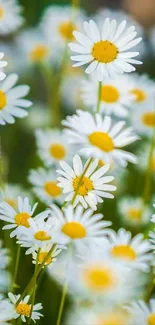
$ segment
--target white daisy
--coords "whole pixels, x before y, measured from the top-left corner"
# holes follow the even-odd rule
[[[8,322],[13,319],[13,316],[14,310],[13,306],[8,299],[5,299],[1,300],[0,298],[0,312],[1,310],[0,317],[0,324],[3,325],[9,325],[9,323]]]
[[[106,229],[111,225],[111,222],[107,221],[103,221],[103,215],[98,213],[99,214],[93,214],[93,210],[89,209],[85,210],[82,206],[78,205],[74,211],[74,209],[72,205],[67,206],[67,207],[62,210],[55,205],[54,204],[50,206],[51,217],[55,217],[57,219],[58,223],[58,228],[59,226],[61,232],[67,237],[69,242],[72,241],[76,244],[76,243],[83,242],[88,242],[94,238],[100,237],[104,237],[110,230]]]
[[[37,130],[36,131],[36,139],[38,151],[38,153],[40,157],[47,166],[51,166],[52,164],[56,164],[62,159],[68,160],[70,156],[70,153],[71,149],[68,144],[68,142],[63,132],[60,132],[60,130],[48,130],[44,131],[40,129],[39,129]]]
[[[34,250],[39,251],[37,250],[41,248],[48,244],[50,245],[53,244],[58,244],[62,245],[66,243],[67,241],[65,237],[66,236],[61,235],[58,228],[56,224],[56,220],[53,218],[48,218],[47,221],[44,220],[40,218],[35,220],[32,217],[29,221],[30,228],[22,227],[19,228],[18,237],[18,244],[20,244],[22,248],[23,247],[27,248],[26,254],[30,254],[34,252]],[[49,211],[46,212],[49,214]]]
[[[54,201],[60,202],[61,203],[63,199],[62,192],[61,188],[57,186],[57,177],[56,173],[52,170],[46,170],[42,168],[37,169],[39,170],[31,170],[28,177],[33,187],[33,191],[39,199],[49,205],[50,204]]]
[[[50,6],[46,9],[42,18],[42,23],[41,25],[44,31],[47,38],[54,48],[54,51],[56,51],[58,57],[60,55],[68,42],[74,40],[73,31],[75,30],[79,30],[84,20],[84,16],[83,11],[78,9],[76,13],[76,19],[74,19],[73,15],[73,11],[71,6],[62,6],[52,5],[54,6]]]
[[[23,24],[24,20],[22,16],[21,17],[22,8],[21,6],[17,4],[16,0],[0,0],[0,33],[1,35],[5,35],[11,33],[15,31]]]
[[[30,194],[24,189],[19,185],[17,184],[5,184],[4,188],[0,189],[0,202],[3,201],[4,201],[9,204],[12,208],[17,209],[18,209],[18,196],[26,197],[30,198]]]
[[[138,109],[132,111],[131,118],[131,122],[133,126],[133,127],[136,131],[138,133],[144,136],[144,135],[147,137],[151,137],[153,133],[153,131],[155,127],[155,112],[154,99],[152,98],[145,106],[141,107],[142,108],[138,110]]]
[[[52,51],[51,45],[47,40],[45,36],[42,31],[38,28],[29,28],[19,33],[16,39],[17,48],[18,46],[21,51],[22,51],[21,55],[23,55],[24,60],[28,65],[45,63],[49,62],[51,59],[51,55],[56,51]]]
[[[137,303],[136,301],[134,302],[127,308],[131,315],[132,316],[134,317],[134,325],[140,325],[138,324],[145,325],[154,325],[155,321],[155,299],[151,299],[149,302],[149,304],[146,304],[143,300],[139,300]]]
[[[112,176],[102,176],[109,170],[110,166],[108,164],[98,169],[97,170],[98,164],[98,159],[91,161],[89,158],[83,167],[81,159],[77,154],[73,158],[73,169],[65,161],[61,161],[60,165],[62,169],[57,171],[62,177],[58,177],[59,184],[57,185],[64,189],[63,190],[63,194],[68,194],[64,201],[72,201],[74,207],[80,202],[84,208],[91,207],[91,209],[96,210],[97,206],[97,203],[102,203],[104,198],[113,198],[114,196],[106,191],[115,191],[116,187],[112,185],[106,184],[110,182],[115,178]]]
[[[99,30],[95,22],[91,20],[88,22],[84,22],[84,28],[86,35],[78,31],[74,31],[73,34],[76,39],[78,43],[70,43],[69,45],[72,51],[73,51],[79,54],[71,57],[72,61],[78,61],[73,66],[80,66],[88,63],[89,65],[85,71],[89,74],[95,71],[97,72],[97,79],[102,82],[105,77],[111,76],[109,77],[115,78],[117,74],[121,74],[125,72],[130,72],[135,71],[135,67],[131,64],[141,64],[142,62],[134,59],[140,52],[129,52],[128,50],[135,46],[140,42],[142,38],[138,38],[134,39],[136,37],[137,33],[134,26],[131,26],[126,29],[126,19],[119,24],[118,25],[115,19],[111,20],[108,17],[104,22],[101,30]]]
[[[126,117],[128,114],[128,106],[132,104],[134,96],[128,92],[128,89],[124,81],[124,76],[118,76],[117,79],[112,80],[111,78],[107,78],[102,82],[100,98],[100,109],[103,113],[108,115],[113,114],[119,117]],[[84,101],[85,105],[90,106],[95,111],[97,106],[98,98],[98,82],[99,81],[95,80],[95,76],[90,76],[92,77],[88,79],[90,80],[85,80],[83,81],[81,89],[83,101]]]
[[[98,114],[94,116],[88,112],[78,110],[77,113],[72,116],[68,116],[65,121],[61,122],[64,126],[68,127],[65,132],[66,136],[68,137],[68,141],[72,144],[78,144],[81,148],[79,151],[81,154],[87,157],[95,157],[108,163],[115,162],[121,166],[126,167],[128,161],[134,163],[138,162],[135,155],[126,151],[122,150],[123,147],[132,143],[138,139],[138,136],[134,134],[131,127],[124,129],[125,123],[124,121],[120,121],[112,125],[112,120],[108,115],[103,118]]]
[[[24,198],[18,197],[18,209],[16,210],[10,205],[6,202],[4,201],[0,203],[0,219],[10,224],[4,226],[2,229],[13,229],[15,228],[16,229],[12,231],[10,235],[11,238],[17,235],[20,226],[27,229],[30,227],[30,220],[31,220],[37,206],[37,202],[32,208],[27,197]],[[35,216],[35,220],[41,219],[45,219],[48,215],[48,211],[43,211],[43,212]]]
[[[113,232],[111,231],[109,236],[109,240],[107,242],[107,248],[105,243],[104,247],[105,251],[107,250],[113,258],[117,259],[126,264],[132,268],[137,269],[143,271],[149,271],[150,263],[151,260],[153,256],[150,252],[151,248],[151,246],[148,240],[144,240],[144,236],[141,234],[139,234],[132,238],[132,236],[131,232],[127,231],[124,229],[119,229],[118,233]]]
[[[29,304],[29,302],[30,296],[26,296],[23,300],[22,299],[18,305],[16,305],[20,297],[20,295],[15,295],[10,292],[9,292],[8,296],[9,296],[11,302],[13,303],[14,307],[14,313],[13,318],[16,319],[20,317],[23,322],[26,322],[26,318],[27,318],[30,316],[31,312],[31,304]],[[42,311],[42,304],[40,303],[38,303],[33,306],[32,316],[31,317],[34,322],[36,322],[36,320],[38,320],[43,316],[40,312],[41,309]]]
[[[36,264],[36,259],[38,262],[38,264],[42,264],[44,261],[46,257],[50,251],[53,245],[52,244],[49,244],[45,245],[40,249],[39,254],[35,251],[32,252],[33,262],[33,264]],[[52,267],[53,265],[53,263],[55,263],[57,259],[57,257],[61,252],[63,250],[59,249],[56,245],[52,252],[50,256],[48,258],[45,264],[43,265],[49,265],[47,266]]]
[[[18,76],[15,74],[11,74],[7,76],[5,80],[0,83],[0,123],[1,125],[5,125],[7,123],[11,124],[15,122],[15,118],[14,117],[22,118],[26,116],[27,116],[28,112],[24,109],[30,107],[32,104],[29,100],[21,98],[24,97],[28,94],[29,90],[29,86],[25,85],[23,85],[15,86],[15,85],[18,80]]]
[[[125,197],[119,200],[118,205],[118,211],[123,222],[124,223],[131,226],[136,227],[138,227],[146,225],[148,223],[149,223],[151,216],[151,209],[147,206],[144,207],[143,199],[140,197],[132,197],[128,196],[130,197]]]

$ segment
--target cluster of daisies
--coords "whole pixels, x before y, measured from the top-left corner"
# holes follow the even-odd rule
[[[38,321],[44,315],[42,303],[36,301],[36,286],[38,290],[42,270],[47,270],[48,274],[59,283],[63,291],[58,317],[57,325],[61,324],[64,301],[67,291],[72,300],[72,307],[67,316],[66,325],[80,324],[99,325],[155,325],[155,301],[152,297],[154,287],[155,265],[154,259],[155,241],[155,215],[151,215],[154,200],[150,189],[155,169],[155,110],[154,106],[155,84],[147,75],[129,74],[136,70],[135,66],[143,64],[139,57],[145,58],[145,46],[142,41],[143,29],[124,13],[101,9],[90,21],[84,11],[78,8],[70,7],[51,6],[46,9],[38,26],[33,29],[25,29],[12,36],[15,44],[0,44],[3,53],[0,53],[0,125],[15,123],[15,117],[24,118],[28,113],[26,109],[33,104],[25,97],[29,91],[28,85],[16,85],[18,78],[12,69],[24,74],[32,72],[33,68],[39,69],[45,84],[49,109],[46,120],[47,110],[38,107],[30,118],[36,141],[37,153],[42,165],[37,169],[30,169],[27,179],[32,189],[30,194],[18,185],[2,184],[0,192],[0,221],[5,243],[7,232],[10,241],[16,246],[16,257],[0,245],[0,315],[0,324],[5,325],[18,318],[24,322]],[[0,0],[0,34],[5,36],[16,31],[22,24],[21,9],[15,0]],[[23,292],[18,281],[18,266],[21,250],[31,257],[35,272]],[[131,168],[136,171],[137,181],[139,173],[146,173],[146,184],[139,196],[125,195],[128,191]],[[62,101],[72,114],[60,121]],[[106,221],[101,211],[103,201],[109,205],[109,215]],[[13,266],[12,276],[7,270],[10,262]],[[116,206],[112,201],[105,199],[113,199],[115,194],[117,198]],[[3,71],[8,61],[7,77]],[[112,226],[117,216],[118,227]],[[42,204],[42,211],[38,206],[37,200]],[[74,63],[71,67],[69,56]]]

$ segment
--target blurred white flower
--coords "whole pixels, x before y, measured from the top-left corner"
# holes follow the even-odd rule
[[[51,244],[46,244],[40,249],[39,253],[34,250],[32,253],[33,260],[33,264],[36,264],[36,261],[38,261],[38,264],[42,264],[46,258],[50,251],[53,245]],[[48,257],[46,263],[43,265],[49,265],[47,266],[52,267],[55,262],[57,261],[57,256],[63,251],[56,246],[52,248],[54,249],[53,250],[52,252]]]
[[[145,325],[153,325],[155,321],[155,299],[151,299],[149,302],[149,304],[146,304],[143,300],[135,301],[129,306],[128,306],[127,310],[128,310],[131,316],[135,320],[130,324],[136,325],[140,325],[138,324]]]
[[[3,325],[9,325],[11,319],[12,321],[14,313],[14,308],[12,304],[8,299],[0,299],[0,312],[1,310],[0,317],[0,324]]]
[[[0,202],[3,201],[4,201],[9,204],[12,208],[17,209],[18,207],[18,196],[27,197],[30,199],[31,199],[31,197],[30,193],[21,187],[20,185],[16,184],[12,184],[8,183],[7,185],[6,183],[4,187],[0,189]]]
[[[24,20],[22,16],[21,17],[22,7],[19,5],[18,5],[16,0],[0,0],[0,35],[5,35],[11,33],[15,31],[23,24]]]

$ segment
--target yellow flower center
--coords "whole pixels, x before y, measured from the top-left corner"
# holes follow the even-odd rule
[[[59,31],[62,37],[66,40],[74,40],[73,32],[76,28],[76,27],[71,21],[67,21],[62,23],[59,25]]]
[[[113,315],[109,315],[109,317],[104,318],[104,317],[97,321],[98,322],[94,325],[124,325],[125,323],[125,317],[124,317],[120,314],[121,315],[117,314],[119,315],[115,314],[111,314]]]
[[[86,235],[86,231],[83,225],[78,222],[76,222],[72,221],[74,222],[69,222],[63,225],[62,230],[63,233],[73,239],[80,239],[85,237]]]
[[[134,95],[135,95],[135,101],[138,102],[142,102],[146,99],[146,95],[144,91],[137,88],[133,89],[129,92]]]
[[[109,41],[105,40],[107,41],[100,41],[94,44],[93,48],[92,49],[92,55],[94,58],[96,60],[103,63],[109,63],[113,61],[117,58],[118,50],[114,44]]]
[[[112,139],[107,133],[101,132],[97,131],[99,132],[94,132],[88,136],[88,139],[90,143],[94,146],[98,147],[100,150],[108,152],[112,151],[114,148],[114,144]]]
[[[42,44],[39,44],[37,45],[31,50],[30,55],[31,60],[35,62],[39,62],[45,59],[46,59],[47,55],[48,57],[49,51],[49,50],[47,46]]]
[[[42,264],[43,263],[45,259],[48,254],[48,252],[40,252],[39,254],[38,261]],[[50,257],[49,255],[48,259],[47,259],[45,264],[49,265],[50,263],[51,265],[52,259],[51,255]]]
[[[21,315],[23,315],[29,317],[30,315],[31,309],[31,305],[29,305],[25,303],[19,303],[19,304],[16,308],[16,312]]]
[[[27,228],[31,227],[30,226],[28,220],[29,218],[30,220],[31,216],[29,214],[25,212],[21,212],[21,213],[16,214],[15,219],[16,224],[19,226],[23,226]]]
[[[0,110],[3,110],[7,103],[7,98],[5,94],[1,89],[0,92]]]
[[[147,112],[149,113],[144,113],[142,116],[142,121],[146,126],[150,127],[154,127],[155,125],[155,112]]]
[[[148,324],[149,325],[155,325],[155,313],[154,313],[150,315],[149,316],[147,320]]]
[[[35,233],[34,238],[37,240],[42,241],[46,241],[51,239],[51,235],[50,237],[47,232],[43,231],[39,231]]]
[[[128,210],[128,214],[129,218],[137,220],[137,221],[141,219],[141,215],[142,213],[141,209],[131,208]]]
[[[56,159],[61,160],[59,159],[64,159],[66,155],[66,151],[64,146],[60,144],[56,143],[54,144],[52,144],[49,149],[49,151],[51,155],[52,156]]]
[[[151,170],[154,171],[155,171],[155,155],[154,155],[151,160]]]
[[[84,270],[84,280],[88,288],[92,290],[99,291],[107,291],[112,287],[115,285],[116,280],[112,272],[113,271],[108,268],[99,266],[93,266],[88,269]]]
[[[108,85],[103,85],[101,89],[101,101],[103,101],[107,103],[114,103],[118,101],[120,97],[120,93],[119,92],[114,86]]]
[[[57,183],[55,182],[47,182],[46,184],[45,182],[44,188],[45,190],[50,196],[55,197],[60,196],[62,192],[61,188],[57,186]]]
[[[132,247],[131,247],[128,245],[119,245],[114,247],[113,247],[111,251],[111,252],[114,257],[116,257],[120,258],[124,260],[128,260],[131,261],[136,259],[136,254]]]
[[[0,6],[0,19],[4,17],[4,10],[2,6]]]
[[[77,191],[77,194],[82,196],[86,196],[87,195],[89,191],[93,190],[93,184],[89,178],[85,176],[84,175],[81,181],[80,180],[81,177],[82,176],[79,176],[74,179],[73,180],[73,185],[74,191]],[[80,185],[79,186],[79,181],[80,181]]]
[[[7,199],[6,197],[5,202],[7,202],[11,207],[15,208],[17,205],[17,200],[13,199],[8,199],[10,198]]]

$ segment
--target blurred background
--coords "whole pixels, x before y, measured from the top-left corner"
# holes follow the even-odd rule
[[[36,155],[36,150],[33,129],[34,126],[27,124],[26,120],[17,120],[13,126],[10,125],[0,128],[2,152],[4,157],[3,172],[4,181],[8,181],[10,183],[18,183],[28,189],[30,188],[30,184],[27,181],[27,175],[30,168],[35,168],[39,166],[40,162]],[[88,14],[94,14],[98,8],[103,7],[122,9],[131,14],[144,28],[146,40],[151,28],[155,25],[155,0],[104,0],[81,0],[81,7],[85,9]],[[44,318],[38,322],[38,324],[51,325],[55,325],[56,321],[58,308],[60,303],[61,289],[55,282],[48,278],[48,274],[44,274],[40,285],[40,289],[37,293],[37,297],[36,301],[42,302],[44,309]],[[26,26],[35,26],[41,17],[42,13],[47,6],[53,4],[62,5],[69,4],[69,1],[61,0],[54,1],[48,0],[20,0],[19,2],[24,8],[23,14],[26,22]],[[28,84],[31,89],[29,97],[32,101],[36,99],[44,102],[46,97],[44,86],[40,78],[39,72],[34,70],[30,76],[20,76],[20,82]],[[22,290],[31,277],[33,269],[31,261],[31,257],[27,257],[27,264],[25,264],[24,255],[20,263],[19,281]],[[149,43],[143,67],[139,68],[154,78],[155,76],[155,61],[153,52]],[[133,179],[130,180],[128,193],[134,194],[134,184],[135,180],[133,175]],[[115,214],[115,202],[110,203],[111,216]],[[104,204],[104,214],[106,219],[110,218],[106,213],[109,202]],[[119,226],[119,222],[117,218],[114,223],[117,229]],[[10,240],[9,244],[15,255],[15,250]],[[40,203],[38,211],[45,207]],[[141,191],[142,183],[139,183],[139,191]],[[69,298],[67,302],[69,305]]]

